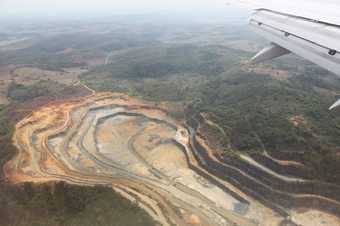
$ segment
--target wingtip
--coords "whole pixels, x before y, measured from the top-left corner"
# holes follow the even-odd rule
[[[290,51],[274,43],[271,43],[271,44],[263,49],[253,57],[250,59],[250,63],[254,64],[259,63],[285,55],[290,53]]]
[[[340,106],[340,99],[336,101],[333,105],[329,107],[329,110],[332,110],[337,107]]]

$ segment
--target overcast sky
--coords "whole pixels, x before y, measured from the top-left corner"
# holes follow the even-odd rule
[[[0,14],[18,15],[31,14],[39,15],[39,14],[80,13],[78,14],[87,13],[99,13],[122,14],[148,13],[169,12],[210,12],[217,11],[222,12],[228,8],[226,5],[226,0],[0,0]]]

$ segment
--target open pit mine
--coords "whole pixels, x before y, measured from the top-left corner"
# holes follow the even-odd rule
[[[136,99],[121,93],[93,93],[89,96],[66,101],[53,102],[36,110],[16,125],[13,141],[18,150],[17,156],[5,165],[4,170],[9,181],[16,183],[26,182],[43,183],[53,181],[64,181],[68,183],[87,186],[99,185],[112,187],[118,193],[139,205],[161,225],[169,226],[174,225],[238,225],[242,226],[271,225],[340,225],[340,188],[334,185],[314,181],[304,177],[303,170],[299,170],[298,163],[287,161],[279,161],[267,155],[262,155],[230,157],[215,151],[209,146],[204,135],[204,124],[211,123],[200,113],[187,122],[180,122],[171,118],[166,109],[158,108],[156,104]]]

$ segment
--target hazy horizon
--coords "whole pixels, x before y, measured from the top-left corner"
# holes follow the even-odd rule
[[[225,0],[213,0],[209,1],[205,0],[186,0],[185,2],[178,0],[151,0],[139,1],[133,0],[117,1],[101,0],[91,1],[87,0],[83,1],[79,0],[70,1],[64,0],[55,1],[57,0],[28,0],[24,1],[16,0],[4,0],[0,2],[0,13],[1,17],[13,18],[18,19],[24,17],[30,17],[37,18],[41,17],[62,18],[71,18],[92,17],[116,15],[155,14],[159,15],[184,14],[199,16],[209,15],[216,17],[240,17],[246,15],[244,10],[233,7],[227,5]]]

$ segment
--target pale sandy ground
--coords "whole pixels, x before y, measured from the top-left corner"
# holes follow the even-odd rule
[[[9,104],[9,102],[8,98],[7,98],[4,96],[0,94],[0,105],[5,105]]]
[[[158,203],[150,198],[127,187],[121,186],[113,186],[113,189],[124,197],[130,200],[131,202],[138,203],[138,206],[144,209],[151,217],[165,226],[170,226],[170,225],[166,219],[166,217],[162,212],[162,211],[158,205]],[[134,195],[135,197],[132,196]]]
[[[243,62],[241,65],[241,69],[244,71],[253,73],[258,74],[270,75],[272,77],[278,80],[279,80],[283,81],[288,79],[291,75],[290,75],[289,71],[272,68],[272,67],[267,65],[261,64],[248,64],[247,62]]]
[[[251,219],[255,219],[259,224],[261,226],[279,226],[280,222],[284,219],[282,217],[278,215],[270,209],[262,205],[255,200],[251,200],[251,204],[247,213],[246,216],[247,217]],[[309,226],[308,223],[307,225],[303,225],[305,226]]]
[[[340,224],[339,218],[329,214],[315,210],[300,211],[294,210],[292,211],[291,212],[292,218],[296,223],[300,225],[313,226],[339,226]]]
[[[257,162],[253,159],[250,157],[246,155],[242,155],[241,153],[240,157],[246,161],[251,164],[276,177],[286,181],[292,181],[301,182],[306,181],[306,180],[299,178],[291,177],[279,174],[264,166]]]
[[[266,152],[265,151],[264,155],[269,158],[278,163],[282,165],[292,165],[304,167],[304,165],[298,162],[294,161],[282,160],[276,159],[271,156]]]
[[[298,126],[301,125],[301,124],[306,126],[307,125],[308,125],[307,121],[303,116],[299,115],[294,115],[296,116],[292,116],[288,119],[294,126]]]

